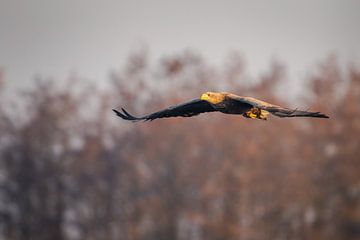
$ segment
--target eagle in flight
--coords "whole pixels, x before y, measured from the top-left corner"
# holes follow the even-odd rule
[[[306,117],[325,118],[329,118],[328,116],[319,112],[301,111],[303,110],[285,108],[275,105],[250,97],[246,97],[224,92],[207,92],[201,95],[200,99],[195,99],[181,104],[175,105],[159,111],[140,117],[136,117],[130,114],[124,109],[120,112],[114,109],[113,110],[117,115],[123,119],[131,121],[151,121],[159,118],[180,117],[190,117],[207,112],[219,112],[227,114],[239,114],[247,118],[266,120],[269,113],[278,117]]]

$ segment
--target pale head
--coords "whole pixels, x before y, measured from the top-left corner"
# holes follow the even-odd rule
[[[200,99],[203,100],[207,101],[212,104],[217,104],[223,101],[226,95],[225,93],[215,92],[206,92],[201,95]]]

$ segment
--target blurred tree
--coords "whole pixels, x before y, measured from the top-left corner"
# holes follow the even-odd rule
[[[309,81],[307,92],[312,92],[311,97],[305,96],[308,106],[330,114],[330,121],[302,119],[281,119],[273,118],[266,122],[210,113],[189,119],[178,118],[137,124],[128,123],[114,117],[109,109],[121,103],[135,112],[148,112],[196,96],[207,90],[223,89],[280,103],[285,100],[278,90],[285,78],[285,70],[282,64],[275,62],[270,65],[270,70],[252,83],[247,83],[244,60],[235,52],[222,68],[210,67],[202,57],[189,51],[162,59],[158,65],[149,64],[147,52],[143,50],[130,55],[125,68],[110,73],[111,89],[101,91],[95,88],[69,84],[64,89],[42,80],[21,96],[25,103],[17,115],[6,110],[1,100],[0,110],[0,239],[122,239],[127,240],[190,239],[358,239],[360,235],[360,165],[358,160],[360,140],[360,71],[355,67],[348,69],[345,81],[335,58],[331,57],[319,66],[319,70]]]

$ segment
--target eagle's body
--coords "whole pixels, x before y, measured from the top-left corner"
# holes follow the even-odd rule
[[[124,108],[122,113],[114,109],[114,112],[120,117],[126,120],[134,121],[138,121],[142,120],[146,121],[150,120],[151,121],[158,118],[177,117],[179,116],[184,117],[189,117],[197,115],[201,113],[218,111],[227,114],[237,114],[249,118],[254,118],[266,120],[269,113],[279,117],[305,117],[328,118],[325,114],[318,112],[301,111],[301,110],[285,108],[275,105],[250,97],[246,97],[224,92],[208,92],[201,95],[200,99],[196,99],[182,104],[172,106],[163,110],[141,117],[135,117],[129,114]]]

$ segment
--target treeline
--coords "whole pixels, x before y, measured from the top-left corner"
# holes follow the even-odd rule
[[[298,104],[286,101],[285,68],[279,63],[271,64],[269,71],[257,79],[248,79],[242,58],[234,53],[222,67],[209,66],[200,56],[187,52],[165,59],[156,65],[151,65],[143,53],[132,55],[123,69],[113,71],[110,75],[109,88],[100,90],[80,82],[60,86],[48,81],[38,81],[33,88],[20,92],[18,104],[9,105],[2,94],[0,107],[0,239],[47,239],[145,240],[255,239],[360,239],[360,69],[352,67],[342,74],[334,57],[323,62],[306,82],[303,96]],[[267,121],[253,120],[213,113],[187,119],[177,118],[144,123],[129,123],[115,117],[110,109],[125,106],[131,112],[140,114],[193,98],[205,91],[219,89],[295,107],[309,106],[330,115],[330,119],[278,119],[274,117]]]

